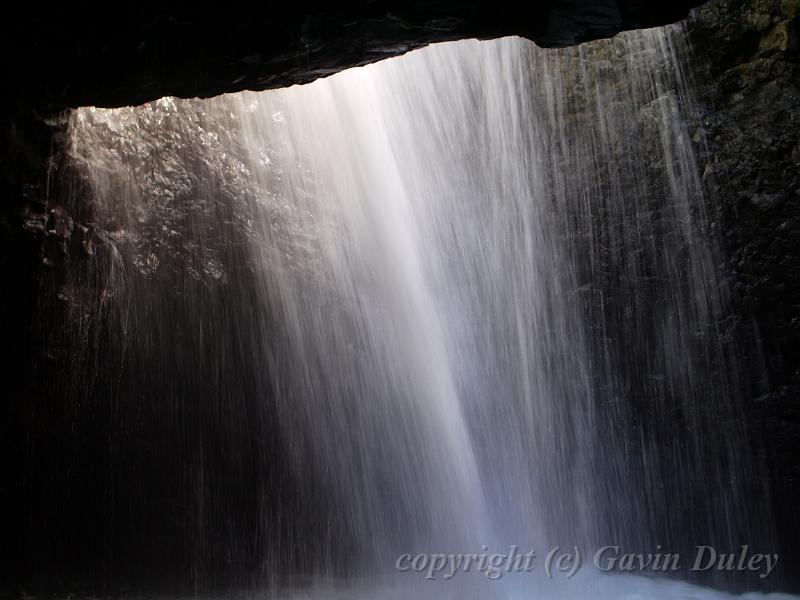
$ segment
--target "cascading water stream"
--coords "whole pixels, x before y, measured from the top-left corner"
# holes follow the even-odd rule
[[[151,415],[181,439],[175,466],[191,495],[192,565],[209,555],[246,553],[264,573],[293,569],[318,581],[340,572],[373,582],[389,577],[381,598],[427,582],[413,573],[391,575],[399,554],[480,552],[482,547],[596,547],[615,544],[646,553],[660,546],[678,552],[697,543],[736,547],[742,536],[754,544],[770,542],[770,514],[752,501],[767,494],[740,414],[744,375],[736,360],[736,342],[723,331],[727,306],[692,140],[692,90],[681,27],[673,26],[563,50],[542,50],[520,39],[443,44],[288,90],[230,95],[204,101],[164,99],[138,108],[76,110],[70,121],[70,158],[83,195],[90,189],[97,224],[107,232],[112,277],[99,283],[76,271],[68,289],[102,288],[97,300],[80,304],[74,318],[105,322],[103,333],[80,341],[96,348],[112,346],[113,383],[102,393],[115,407],[114,427],[128,435]],[[521,587],[551,595],[690,594],[686,585],[610,578],[544,590],[540,570],[506,585],[484,580],[475,597],[508,597]],[[252,520],[233,514],[225,485],[247,500]],[[466,587],[440,583],[435,596],[467,597]],[[280,459],[288,466],[275,480],[259,471]],[[208,532],[216,518],[228,528],[220,537]],[[275,558],[282,553],[294,556],[291,569]]]

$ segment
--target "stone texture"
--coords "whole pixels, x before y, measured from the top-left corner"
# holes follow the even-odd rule
[[[800,558],[796,532],[800,526],[795,505],[800,493],[800,95],[798,61],[800,22],[800,4],[795,0],[715,0],[692,12],[688,22],[696,57],[697,79],[706,107],[703,123],[707,144],[698,147],[704,166],[704,183],[715,220],[722,233],[730,260],[725,267],[733,294],[738,328],[756,328],[763,347],[752,349],[752,362],[764,361],[768,380],[754,382],[749,416],[760,430],[762,450],[766,455],[774,490],[772,502],[784,541],[782,560],[795,565]]]
[[[310,81],[348,67],[369,63],[434,42],[473,37],[486,38],[520,34],[547,46],[566,45],[612,35],[623,30],[662,24],[680,19],[700,0],[681,0],[665,3],[655,0],[543,0],[532,4],[507,0],[371,0],[336,2],[299,2],[222,6],[213,11],[197,8],[118,11],[94,10],[67,5],[42,9],[38,5],[22,10],[0,40],[0,116],[32,108],[51,114],[65,108],[83,105],[108,106],[135,105],[164,96],[205,97],[245,89],[263,89]]]
[[[778,345],[773,350],[779,353],[768,364],[775,383],[786,383],[797,378],[800,365],[800,280],[795,276],[800,262],[800,103],[797,36],[800,19],[797,1],[757,0],[743,3],[718,0],[694,12],[690,20],[690,30],[699,60],[697,77],[709,106],[705,121],[708,144],[704,176],[711,203],[722,225],[731,257],[731,278],[741,308],[752,311],[758,320],[763,338]]]

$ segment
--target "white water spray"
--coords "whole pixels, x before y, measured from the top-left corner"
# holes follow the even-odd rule
[[[115,294],[152,299],[126,306],[141,322],[162,310],[157,289],[175,242],[190,255],[192,267],[177,278],[224,281],[223,294],[236,294],[241,278],[220,234],[232,226],[246,245],[247,269],[263,330],[248,334],[244,356],[269,356],[269,385],[255,387],[276,407],[305,515],[323,498],[336,523],[316,540],[294,540],[311,551],[310,568],[324,578],[326,564],[343,563],[367,584],[370,597],[418,597],[417,582],[390,574],[403,552],[479,552],[482,547],[595,547],[618,541],[640,550],[662,544],[729,543],[744,534],[768,541],[769,516],[747,502],[763,488],[756,463],[744,449],[733,342],[726,343],[720,327],[728,302],[716,272],[718,250],[709,225],[689,124],[693,117],[682,30],[674,27],[633,33],[575,48],[547,52],[519,39],[443,44],[288,90],[229,95],[206,101],[162,100],[137,109],[81,109],[72,117],[73,156],[89,178],[104,222],[141,276],[137,287],[121,282]],[[595,580],[583,574],[567,587],[543,587],[543,581],[480,585],[475,594],[505,597],[531,590],[566,598],[595,596]],[[627,578],[596,594],[683,595],[687,589]],[[440,584],[432,594],[465,598],[465,586]],[[252,323],[238,312],[230,317],[244,332]],[[197,164],[213,175],[214,182],[197,181]],[[726,434],[706,429],[724,421]]]

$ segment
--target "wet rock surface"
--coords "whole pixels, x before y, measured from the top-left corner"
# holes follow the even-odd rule
[[[756,383],[752,392],[751,417],[760,430],[774,489],[772,499],[785,541],[783,561],[796,564],[800,558],[796,536],[800,524],[794,507],[800,491],[800,97],[798,62],[800,23],[800,4],[795,0],[750,0],[745,2],[717,0],[693,11],[688,22],[696,57],[697,80],[706,105],[703,120],[705,143],[697,147],[704,167],[704,183],[715,222],[722,233],[730,261],[723,267],[732,291],[738,328],[755,328],[761,341],[761,348],[752,348],[752,362],[764,361],[768,380]]]

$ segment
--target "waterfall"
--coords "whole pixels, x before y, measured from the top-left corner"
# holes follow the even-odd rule
[[[623,546],[633,551],[683,551],[697,544],[736,547],[771,542],[766,488],[741,409],[755,366],[737,363],[739,340],[727,330],[728,300],[720,271],[721,256],[695,155],[702,145],[683,29],[673,25],[561,50],[543,50],[520,38],[440,44],[302,86],[199,100],[164,99],[136,108],[75,110],[70,117],[68,163],[60,185],[93,223],[86,266],[76,265],[63,285],[83,362],[76,361],[69,384],[83,390],[69,417],[109,440],[110,454],[98,462],[99,501],[114,518],[116,535],[137,541],[137,532],[163,528],[163,540],[137,543],[136,551],[195,573],[245,570],[282,586],[296,575],[307,582],[339,577],[425,582],[414,574],[392,574],[398,555],[526,548]],[[513,593],[487,581],[478,597]]]

